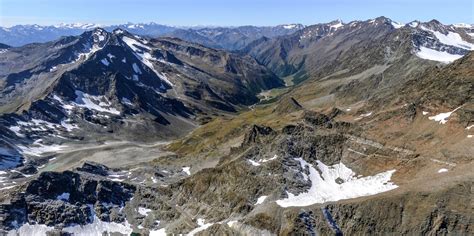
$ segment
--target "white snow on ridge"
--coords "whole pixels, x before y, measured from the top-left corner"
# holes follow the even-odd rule
[[[321,173],[321,174],[310,164],[301,158],[295,158],[299,161],[302,168],[309,167],[309,178],[312,184],[310,189],[306,192],[297,195],[287,192],[288,196],[287,198],[275,201],[276,203],[282,207],[305,206],[332,201],[336,201],[344,199],[348,199],[372,195],[388,191],[399,187],[391,182],[390,181],[391,177],[395,170],[391,170],[380,173],[373,176],[368,176],[360,178],[357,178],[354,172],[342,163],[336,164],[332,166],[328,166],[317,160],[317,167]],[[337,183],[336,181],[339,181],[343,183]]]
[[[414,22],[410,22],[408,25],[411,27],[416,28],[419,24],[419,22],[417,21],[412,21]]]
[[[336,29],[340,28],[344,26],[342,22],[340,21],[338,21],[338,22],[330,26],[331,29],[338,30]]]
[[[391,25],[396,29],[402,28],[404,25],[404,24],[393,21],[391,21]]]
[[[460,28],[469,28],[474,27],[474,25],[469,24],[465,23],[457,23],[452,25],[455,27]]]
[[[283,25],[282,24],[283,28],[288,29],[293,29],[297,27],[297,25],[295,24],[289,24],[287,25]]]
[[[463,55],[453,54],[447,53],[449,52],[439,51],[421,46],[417,52],[416,53],[417,56],[423,59],[429,60],[442,62],[445,63],[450,63],[462,57],[463,57]]]

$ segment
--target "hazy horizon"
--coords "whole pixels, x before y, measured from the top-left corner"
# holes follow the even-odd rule
[[[111,25],[124,24],[129,22],[138,23],[147,23],[154,22],[158,24],[173,26],[189,27],[198,26],[224,27],[249,25],[262,26],[272,26],[276,25],[298,23],[306,25],[329,22],[340,18],[343,22],[372,19],[380,16],[384,16],[401,23],[407,23],[414,20],[425,21],[435,19],[445,24],[465,23],[474,24],[474,7],[471,0],[461,0],[456,2],[441,0],[421,0],[417,1],[401,0],[388,0],[383,2],[372,0],[351,1],[347,0],[296,0],[292,1],[274,0],[243,0],[239,1],[233,0],[228,1],[204,0],[199,2],[188,0],[159,0],[155,1],[147,0],[126,0],[118,2],[110,0],[97,1],[87,0],[73,0],[69,1],[51,0],[0,0],[0,26],[9,27],[16,25],[33,24],[46,26],[51,25],[79,23],[87,23],[103,25]]]

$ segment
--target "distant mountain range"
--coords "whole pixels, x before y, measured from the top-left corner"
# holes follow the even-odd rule
[[[261,38],[251,43],[245,48],[241,50],[242,54],[253,56],[259,62],[281,77],[291,76],[295,82],[300,82],[309,78],[321,77],[337,70],[348,70],[361,71],[375,64],[393,63],[395,61],[405,60],[412,55],[428,60],[448,63],[460,58],[474,48],[474,25],[445,25],[435,20],[428,22],[413,21],[407,24],[400,24],[386,17],[380,17],[364,21],[354,21],[347,23],[336,21],[324,24],[319,24],[308,26],[294,33],[274,38]]]
[[[30,25],[18,25],[10,27],[0,27],[0,42],[12,46],[20,46],[31,43],[40,43],[55,40],[63,36],[71,36],[78,35],[88,30],[91,30],[97,27],[101,27],[110,32],[118,28],[126,30],[133,34],[156,37],[165,35],[178,37],[187,40],[200,43],[207,46],[212,46],[217,48],[238,49],[247,43],[261,37],[273,37],[292,33],[304,27],[302,24],[291,24],[263,27],[252,26],[230,27],[180,27],[170,26],[154,23],[139,23],[141,24],[130,23],[117,25],[103,26],[96,24],[81,24],[62,24],[50,26]],[[230,41],[226,43],[221,43],[224,39]]]

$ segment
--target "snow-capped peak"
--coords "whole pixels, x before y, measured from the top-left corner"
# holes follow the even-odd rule
[[[457,28],[474,28],[474,25],[473,24],[461,23],[455,23],[457,24],[453,24],[451,25]]]
[[[416,21],[409,22],[407,25],[414,28],[419,27],[417,26],[421,23],[419,21],[415,20]]]
[[[61,23],[53,26],[56,28],[61,28],[78,29],[91,29],[99,27],[101,27],[101,25],[100,24],[84,23]]]
[[[339,19],[337,20],[336,20],[330,23],[330,28],[336,30],[339,28],[344,26],[343,22]]]
[[[298,27],[298,25],[296,24],[285,24],[287,25],[282,25],[283,28],[288,29],[294,29]]]

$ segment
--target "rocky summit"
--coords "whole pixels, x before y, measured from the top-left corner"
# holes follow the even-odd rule
[[[474,133],[474,26],[469,24],[446,25],[439,21],[399,23],[383,16],[373,19],[345,22],[338,20],[313,25],[289,24],[274,26],[206,27],[174,27],[156,24],[126,24],[100,27],[94,24],[64,24],[56,26],[17,26],[0,29],[0,52],[0,235],[473,235]]]

